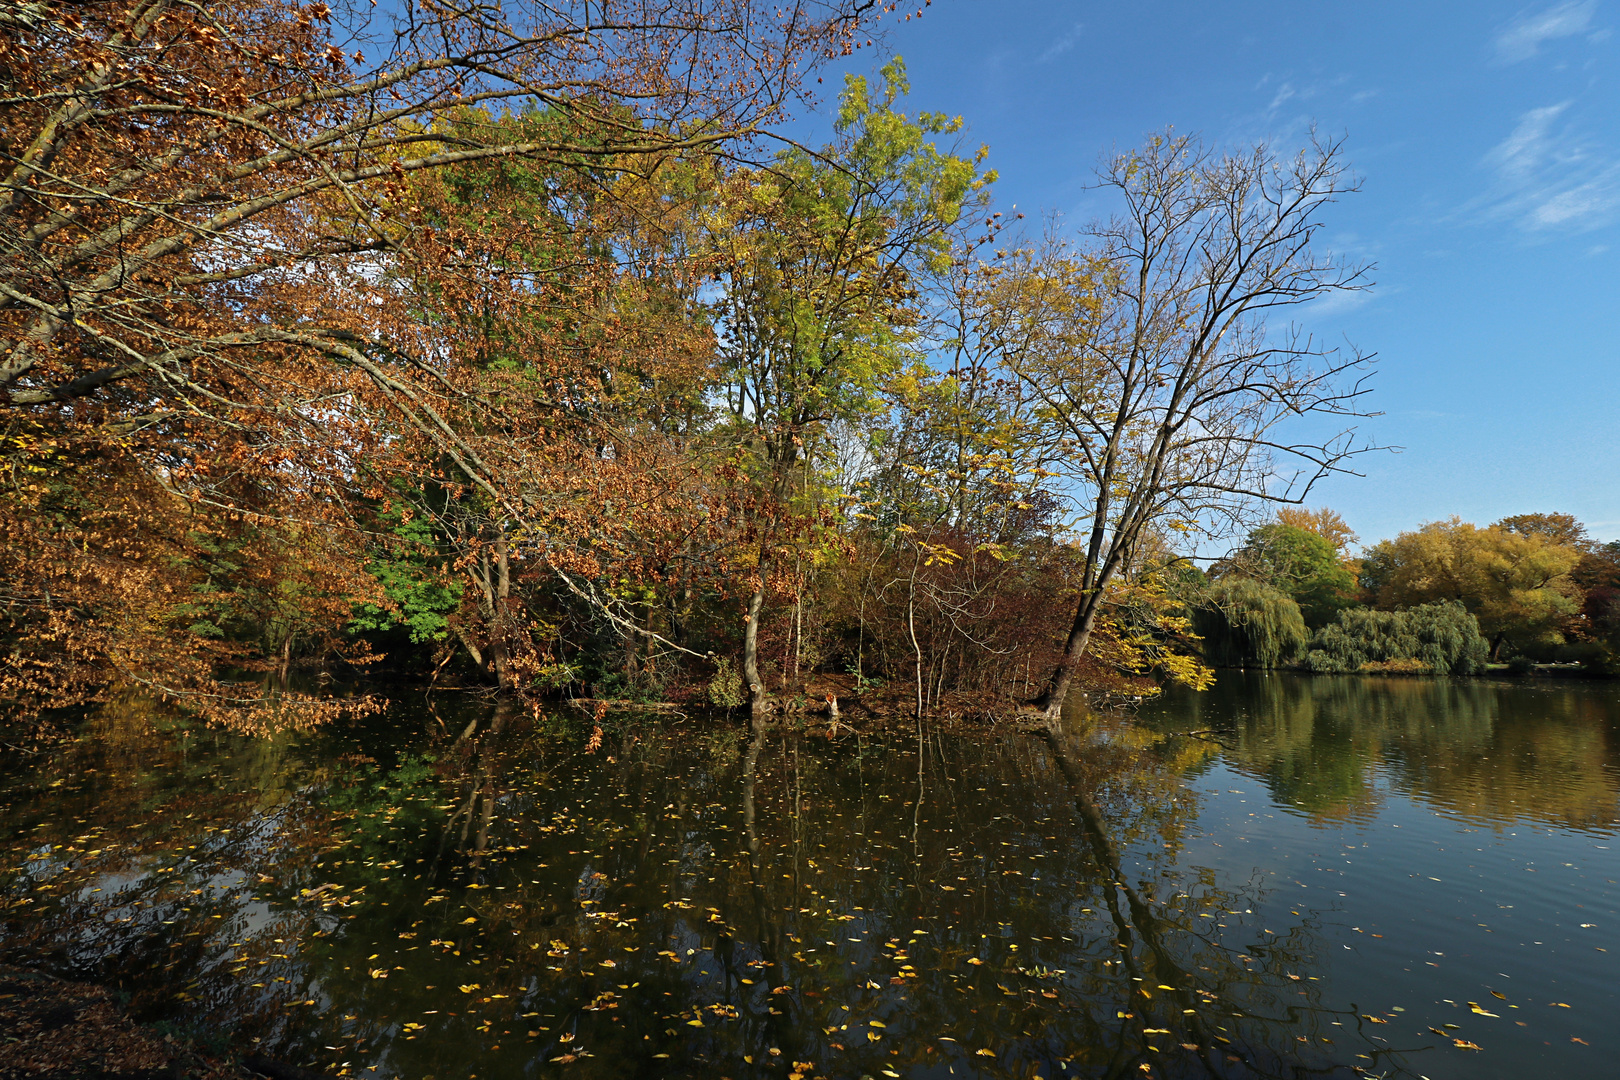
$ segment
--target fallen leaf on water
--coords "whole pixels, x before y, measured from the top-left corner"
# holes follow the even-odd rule
[[[1453,1043],[1456,1048],[1467,1050],[1479,1050],[1482,1048],[1475,1043],[1459,1038],[1454,1038]]]
[[[481,988],[479,984],[467,984],[459,986],[460,991],[464,993],[471,993]]]
[[[700,1028],[704,1026],[702,1019],[695,1019],[687,1022],[687,1026],[699,1027]]]
[[[1504,1001],[1507,1000],[1507,995],[1501,992],[1492,990],[1491,992],[1492,996]]]
[[[553,1063],[560,1063],[567,1064],[577,1060],[577,1055],[573,1054],[566,1054],[550,1059]]]
[[[1389,1020],[1369,1015],[1363,1014],[1362,1019],[1366,1020],[1373,1023],[1388,1024]]]
[[[1199,1044],[1193,1043],[1184,1043],[1179,1045],[1184,1049],[1190,1051],[1196,1051],[1200,1049]]]
[[[1468,1002],[1472,1013],[1489,1017],[1499,1018],[1499,1015],[1488,1011],[1483,1008],[1478,1004],[1474,1002]]]
[[[465,919],[461,921],[463,925],[472,924],[477,921],[476,917],[469,916]]]
[[[1583,1045],[1591,1045],[1584,1040],[1578,1037],[1571,1037],[1571,1041]]]
[[[982,1048],[974,1052],[978,1056],[993,1057],[995,1056],[994,1052],[988,1049]]]
[[[1554,1002],[1549,1004],[1556,1007],[1572,1008],[1568,1004],[1560,1002]]]

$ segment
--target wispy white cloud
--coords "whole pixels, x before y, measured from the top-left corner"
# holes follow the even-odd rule
[[[1045,64],[1072,49],[1079,42],[1083,28],[1083,24],[1077,23],[1072,26],[1069,32],[1050,44],[1037,58],[1036,64]]]
[[[1497,58],[1506,63],[1515,63],[1535,57],[1546,42],[1585,33],[1590,29],[1596,6],[1595,0],[1566,0],[1540,12],[1522,14],[1500,32],[1495,39]]]
[[[1585,138],[1565,118],[1573,103],[1568,101],[1526,111],[1509,135],[1487,153],[1483,162],[1497,174],[1493,190],[1473,205],[1491,219],[1514,221],[1527,231],[1582,232],[1605,226],[1620,216],[1620,158]]]
[[[1530,110],[1522,115],[1513,132],[1486,155],[1486,163],[1497,169],[1505,178],[1518,181],[1529,177],[1559,154],[1552,132],[1552,126],[1569,107],[1572,102],[1566,101],[1558,104]]]

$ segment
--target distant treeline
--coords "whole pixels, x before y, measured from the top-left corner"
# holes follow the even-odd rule
[[[1620,541],[1598,544],[1572,515],[1557,513],[1516,515],[1482,528],[1452,517],[1376,543],[1356,557],[1350,551],[1357,538],[1335,512],[1286,509],[1274,521],[1251,532],[1245,545],[1204,573],[1187,566],[1177,578],[1176,592],[1188,606],[1208,660],[1218,666],[1271,668],[1296,665],[1318,672],[1376,671],[1467,675],[1484,671],[1491,662],[1523,667],[1549,662],[1578,663],[1594,673],[1620,673]]]

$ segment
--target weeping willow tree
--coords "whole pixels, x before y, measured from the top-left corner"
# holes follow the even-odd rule
[[[1206,658],[1216,666],[1273,668],[1292,660],[1303,651],[1309,635],[1298,604],[1287,595],[1269,584],[1248,578],[1234,577],[1215,581],[1209,585],[1194,610],[1194,623],[1197,633],[1204,639]]]
[[[1476,618],[1458,601],[1443,601],[1399,611],[1348,610],[1340,613],[1337,621],[1320,630],[1311,642],[1306,664],[1311,670],[1325,673],[1369,670],[1424,671],[1435,674],[1468,675],[1485,671],[1490,645],[1481,634]]]

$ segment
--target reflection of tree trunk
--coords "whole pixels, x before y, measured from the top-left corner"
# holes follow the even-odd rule
[[[764,882],[761,845],[756,826],[755,791],[758,759],[764,743],[764,730],[756,725],[748,744],[742,767],[743,792],[742,797],[744,825],[748,852],[750,886],[758,929],[758,938],[762,957],[774,970],[771,982],[784,986],[787,982],[781,947],[782,921],[773,918],[769,910]]]
[[[459,823],[460,829],[455,848],[460,852],[470,854],[469,866],[475,869],[480,866],[484,854],[488,851],[495,814],[496,793],[492,760],[501,733],[511,713],[511,704],[503,700],[496,705],[487,727],[476,742],[470,742],[477,733],[479,718],[475,717],[457,739],[454,746],[470,745],[471,758],[466,774],[461,803],[446,822],[440,848],[442,858]],[[475,819],[478,825],[477,832],[472,832]]]
[[[1069,787],[1090,848],[1108,880],[1102,890],[1118,935],[1118,956],[1127,977],[1126,986],[1134,989],[1151,974],[1157,983],[1174,985],[1178,990],[1167,992],[1165,1014],[1160,1027],[1184,1026],[1197,1041],[1212,1075],[1224,1075],[1225,1069],[1218,1066],[1221,1053],[1212,1033],[1197,1012],[1187,1012],[1199,1003],[1187,989],[1199,981],[1174,960],[1164,938],[1177,930],[1175,924],[1162,922],[1152,909],[1153,895],[1139,891],[1128,882],[1105,819],[1090,796],[1082,776],[1067,753],[1062,733],[1054,723],[1045,727],[1044,736]],[[1122,1037],[1114,1061],[1104,1075],[1127,1076],[1126,1039]],[[1153,963],[1144,972],[1131,946],[1134,932]],[[1140,1027],[1153,1026],[1146,1021],[1148,1003],[1130,999],[1144,1017]],[[1120,908],[1118,896],[1124,894],[1129,914]]]

